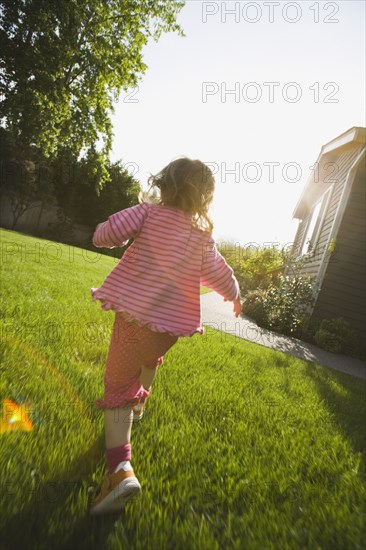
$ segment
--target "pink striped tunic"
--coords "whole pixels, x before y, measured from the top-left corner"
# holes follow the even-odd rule
[[[177,208],[147,203],[142,203],[113,214],[104,222],[98,225],[92,238],[93,246],[111,248],[125,245],[129,239],[134,239],[117,265],[106,278],[100,288],[91,288],[92,299],[101,301],[103,309],[123,312],[126,319],[135,319],[152,330],[158,332],[166,332],[178,336],[192,336],[196,333],[204,334],[204,329],[200,324],[200,284],[209,287],[231,301],[240,295],[239,286],[232,269],[218,251],[213,237],[207,232],[196,228],[193,224],[191,215]]]

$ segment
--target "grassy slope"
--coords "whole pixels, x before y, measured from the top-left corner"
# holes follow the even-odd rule
[[[132,431],[133,465],[144,493],[117,516],[91,519],[87,512],[89,487],[99,487],[104,475],[104,438],[102,413],[94,408],[94,400],[102,394],[103,371],[114,316],[90,300],[90,287],[98,287],[119,260],[1,229],[3,258],[1,320],[1,370],[0,397],[32,405],[33,431],[2,434],[0,464],[2,487],[0,548],[133,548],[216,549],[223,548],[268,549],[361,549],[365,535],[365,382],[208,328],[205,335],[182,339],[168,353],[156,378],[144,420]]]

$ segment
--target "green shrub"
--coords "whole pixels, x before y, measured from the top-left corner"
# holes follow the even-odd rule
[[[342,349],[342,342],[337,335],[325,330],[320,329],[316,332],[315,337],[315,342],[318,346],[327,351],[334,353],[341,353]]]
[[[320,323],[319,329],[317,331],[314,336],[314,340],[317,345],[327,351],[335,353],[344,353],[349,350],[352,339],[352,333],[348,321],[342,318],[338,318],[334,319],[323,319]]]
[[[275,245],[264,247],[242,247],[237,243],[228,243],[222,242],[218,244],[218,249],[228,263],[233,269],[243,295],[248,292],[259,288],[266,289],[275,284],[278,277],[287,260],[288,254],[283,247],[280,251]]]
[[[247,292],[244,297],[242,309],[242,313],[254,319],[260,326],[291,336],[300,337],[309,318],[309,309],[313,302],[313,286],[311,278],[306,275],[299,275],[298,273],[291,277],[280,275],[275,284],[273,284],[267,289],[259,289]]]
[[[269,328],[278,332],[293,336],[300,336],[303,327],[307,321],[309,314],[309,309],[313,302],[313,285],[310,277],[306,276],[297,275],[293,277],[285,276],[280,276],[277,285],[269,287],[264,305],[267,315],[268,324]]]
[[[301,272],[309,260],[305,257],[301,259],[295,258],[283,249],[279,251],[273,247],[265,249],[251,250],[244,259],[236,262],[226,259],[233,268],[238,280],[243,298],[242,309],[242,314],[251,318],[260,326],[280,333],[305,340],[333,353],[343,353],[364,360],[366,355],[365,343],[350,327],[347,321],[341,318],[333,319],[318,319],[310,316],[314,302],[314,280],[308,275]],[[281,266],[287,265],[287,276],[281,275]]]
[[[262,289],[258,289],[254,290],[249,290],[245,295],[242,305],[242,310],[241,310],[243,314],[252,318],[261,326],[266,326],[267,322],[267,317],[266,312],[264,307],[264,303],[266,296],[266,291]]]
[[[72,220],[68,217],[63,209],[59,207],[57,210],[57,222],[49,222],[47,231],[45,237],[48,239],[68,244],[73,243],[75,240],[74,228]]]

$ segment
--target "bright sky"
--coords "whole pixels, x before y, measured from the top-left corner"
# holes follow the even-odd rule
[[[365,126],[365,3],[361,1],[313,2],[205,2],[190,0],[177,18],[186,35],[184,39],[173,33],[163,35],[158,43],[152,42],[145,48],[144,59],[148,69],[137,90],[122,95],[113,114],[114,134],[113,161],[121,159],[145,188],[149,173],[155,173],[176,157],[183,155],[208,163],[215,172],[216,190],[211,212],[215,227],[213,235],[217,240],[233,240],[245,247],[248,243],[289,243],[293,241],[298,223],[291,215],[320,151],[321,146],[353,126]]]

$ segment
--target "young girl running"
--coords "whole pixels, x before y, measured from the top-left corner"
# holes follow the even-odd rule
[[[149,178],[151,194],[139,196],[140,204],[110,215],[107,221],[98,225],[93,236],[93,246],[111,248],[124,245],[133,239],[119,263],[106,278],[100,288],[91,288],[92,299],[101,301],[102,309],[115,311],[115,315],[104,377],[104,398],[96,400],[96,407],[104,410],[107,474],[100,493],[92,503],[90,513],[97,514],[111,512],[123,508],[124,504],[142,490],[131,466],[131,429],[133,420],[141,418],[146,400],[150,394],[157,366],[162,364],[165,353],[182,337],[191,337],[197,333],[203,335],[204,329],[200,324],[200,284],[207,286],[222,295],[226,301],[233,301],[236,318],[240,313],[240,290],[232,269],[217,250],[212,234],[213,225],[208,213],[213,196],[215,182],[211,170],[199,160],[192,160],[184,157],[173,161],[156,175]]]

